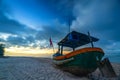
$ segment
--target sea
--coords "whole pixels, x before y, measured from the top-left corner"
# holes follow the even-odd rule
[[[106,57],[111,61],[109,62],[120,63],[120,53],[106,53],[104,57],[104,58]]]

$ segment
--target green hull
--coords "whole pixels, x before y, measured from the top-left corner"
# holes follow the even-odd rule
[[[98,66],[97,62],[100,61],[101,61],[101,60],[104,55],[102,52],[95,51],[93,52],[89,52],[83,53],[73,56],[73,60],[69,61],[70,62],[66,62],[64,63],[59,65],[59,67],[66,71],[68,71],[74,74],[79,75],[86,75],[94,71],[94,69],[95,71]],[[56,60],[59,61],[63,61],[61,60]]]

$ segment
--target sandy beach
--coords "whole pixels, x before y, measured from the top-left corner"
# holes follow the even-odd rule
[[[0,58],[0,80],[120,80],[120,64],[116,63],[112,63],[114,69],[118,77],[114,78],[108,78],[102,77],[98,69],[94,72],[92,73],[92,77],[88,78],[90,77],[83,77],[75,76],[69,73],[68,73],[56,68],[53,64],[52,61],[52,59],[48,58],[40,58],[24,57],[7,57],[5,58]]]

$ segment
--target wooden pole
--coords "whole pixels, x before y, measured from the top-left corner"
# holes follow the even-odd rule
[[[63,53],[63,44],[61,47],[61,56]]]
[[[92,39],[91,39],[89,31],[88,30],[88,35],[92,48],[94,47]]]

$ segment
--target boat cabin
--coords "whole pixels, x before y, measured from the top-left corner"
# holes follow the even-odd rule
[[[74,52],[75,49],[76,48],[80,46],[82,46],[86,44],[91,43],[91,47],[94,47],[93,42],[95,42],[99,40],[100,39],[95,38],[89,35],[91,34],[88,32],[88,35],[74,31],[70,32],[69,35],[68,33],[66,37],[59,42],[58,43],[58,51],[62,56],[63,50],[64,45],[65,47],[69,47],[73,49]]]

